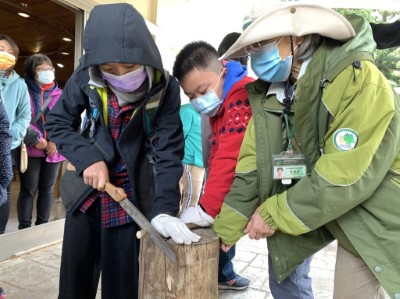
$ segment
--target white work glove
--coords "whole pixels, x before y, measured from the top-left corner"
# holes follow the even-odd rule
[[[185,223],[192,223],[202,227],[206,227],[211,226],[212,222],[213,223],[214,219],[203,210],[200,205],[196,205],[195,207],[190,207],[184,210],[180,216],[179,218]]]
[[[164,237],[171,237],[175,243],[179,244],[183,243],[189,245],[193,242],[198,242],[201,237],[195,233],[191,232],[184,222],[182,222],[179,218],[175,217],[165,214],[159,214],[151,220],[151,225]]]

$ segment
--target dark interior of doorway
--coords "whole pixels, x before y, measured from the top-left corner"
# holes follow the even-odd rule
[[[15,69],[20,76],[24,76],[23,64],[25,59],[34,53],[43,53],[50,57],[56,69],[56,79],[60,87],[63,87],[74,69],[75,32],[76,12],[71,8],[62,5],[54,1],[47,0],[43,1],[33,0],[0,0],[0,33],[8,35],[15,40],[19,47],[20,51],[17,64]]]

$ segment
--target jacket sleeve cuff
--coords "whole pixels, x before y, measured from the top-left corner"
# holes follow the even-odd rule
[[[305,225],[295,214],[291,209],[287,201],[287,192],[283,192],[282,194],[278,194],[268,198],[260,207],[259,211],[260,215],[263,219],[267,225],[269,225],[272,229],[281,231],[287,234],[294,235],[298,235],[306,233],[310,231],[310,228]]]
[[[278,228],[272,216],[269,212],[269,210],[268,206],[271,205],[273,200],[276,200],[276,197],[272,197],[268,199],[260,206],[259,211],[259,213],[262,218],[267,225],[272,229],[274,230],[278,230]]]
[[[224,203],[221,210],[220,214],[216,217],[213,223],[213,228],[216,233],[220,238],[222,243],[226,245],[234,245],[244,234],[244,230],[249,220],[243,215],[239,213]]]

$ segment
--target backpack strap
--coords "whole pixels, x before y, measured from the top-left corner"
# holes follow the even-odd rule
[[[80,130],[81,134],[83,134],[88,131],[89,131],[88,136],[93,139],[95,132],[96,123],[100,115],[100,111],[93,100],[92,96],[89,95],[89,108],[86,109],[86,112],[82,120],[81,128]],[[98,88],[94,86],[91,85],[90,88],[92,90],[96,90],[99,96],[102,103],[107,102],[107,99],[106,90],[102,88]],[[107,119],[105,116],[105,121],[107,121]],[[103,111],[103,115],[104,113],[104,109],[102,109]]]
[[[336,76],[337,76],[346,68],[351,65],[356,68],[361,68],[360,60],[361,61],[369,61],[373,63],[375,63],[374,59],[371,53],[365,52],[354,52],[341,61],[328,73],[325,76],[327,81],[332,82]]]
[[[41,110],[36,114],[35,118],[31,120],[30,124],[35,124],[40,118],[44,113],[53,97],[52,96],[48,96],[45,101]]]

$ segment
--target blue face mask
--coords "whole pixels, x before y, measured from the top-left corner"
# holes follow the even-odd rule
[[[206,115],[209,117],[215,116],[217,113],[222,103],[221,101],[215,92],[214,89],[212,89],[204,95],[195,99],[191,100],[190,102],[197,111]]]
[[[283,61],[279,54],[279,49],[276,42],[274,42],[263,46],[256,52],[251,52],[251,66],[253,70],[257,77],[264,81],[269,82],[283,82],[287,80],[290,74],[292,63],[293,56],[291,55],[287,56]]]
[[[221,74],[215,87],[206,93],[206,94],[199,97],[190,101],[190,102],[197,111],[206,115],[209,117],[212,117],[216,115],[220,108],[222,104],[222,102],[219,98],[215,91],[215,89],[218,85],[222,76],[222,74]]]

